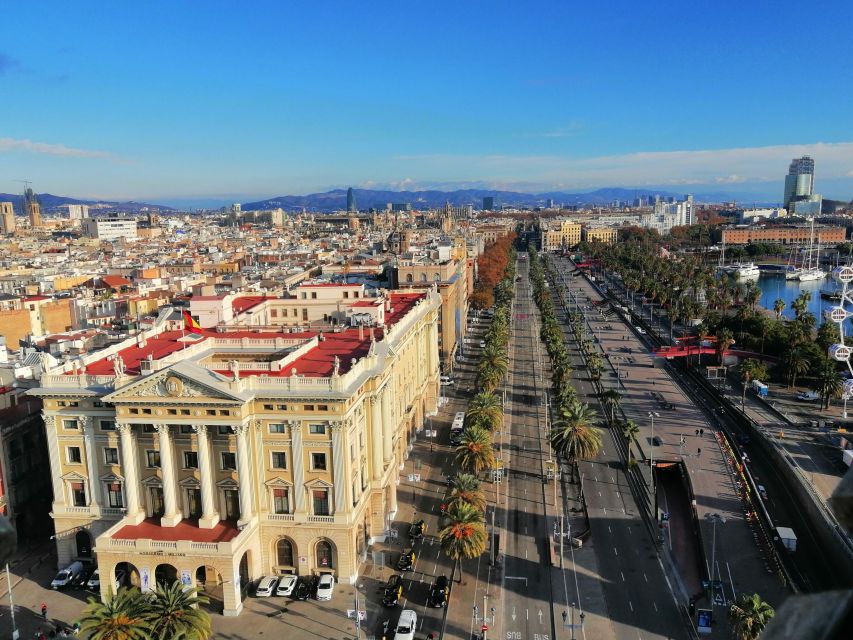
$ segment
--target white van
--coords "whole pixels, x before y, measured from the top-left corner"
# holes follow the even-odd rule
[[[65,568],[59,571],[51,584],[51,589],[63,589],[71,585],[71,583],[81,575],[83,571],[83,564],[78,561],[72,563]]]
[[[395,640],[413,640],[417,624],[417,615],[415,610],[402,610],[394,636]]]

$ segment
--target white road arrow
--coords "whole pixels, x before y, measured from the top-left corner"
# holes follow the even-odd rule
[[[539,623],[542,624],[542,616],[543,614],[541,609],[538,611]]]
[[[514,605],[513,608],[511,616],[512,620],[515,621],[516,619],[516,613]]]

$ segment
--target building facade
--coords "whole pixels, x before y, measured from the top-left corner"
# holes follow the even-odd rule
[[[112,241],[120,240],[133,241],[137,241],[137,223],[134,219],[111,217],[100,217],[96,218],[85,218],[82,223],[83,231],[87,237],[94,238],[99,240]]]
[[[350,329],[326,334],[237,331],[185,336],[177,324],[156,327],[131,341],[42,376],[40,387],[30,393],[42,397],[54,496],[52,509],[59,565],[96,556],[102,576],[102,596],[119,570],[145,592],[158,582],[178,579],[220,598],[224,615],[239,615],[246,585],[269,573],[333,573],[340,581],[353,582],[373,540],[382,539],[397,509],[396,490],[400,471],[426,415],[436,410],[438,397],[438,293],[433,289],[423,293],[391,294],[385,325],[374,330]]]
[[[16,222],[14,210],[14,206],[12,202],[0,202],[0,233],[8,235],[14,234],[16,230]]]
[[[618,233],[615,228],[603,227],[584,227],[582,230],[582,239],[586,242],[592,243],[597,242],[601,243],[612,244],[617,241]]]
[[[543,223],[542,234],[542,247],[543,251],[551,251],[567,249],[576,246],[581,240],[581,223],[570,220],[564,219]]]
[[[789,167],[789,171],[785,178],[783,199],[784,207],[790,211],[792,202],[800,198],[805,198],[814,194],[814,178],[815,164],[813,159],[808,156],[792,159]]]
[[[721,233],[721,240],[727,245],[735,245],[753,243],[798,244],[808,244],[811,239],[811,231],[809,227],[787,227],[776,226],[764,228],[743,228],[723,229]],[[846,237],[846,229],[842,227],[816,227],[814,229],[814,240],[820,244],[834,245],[844,242]]]

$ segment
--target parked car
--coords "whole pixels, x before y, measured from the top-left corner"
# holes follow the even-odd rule
[[[435,607],[446,607],[448,602],[449,594],[449,582],[447,577],[443,575],[436,579],[431,588],[428,601],[428,606]]]
[[[299,577],[293,591],[293,599],[301,601],[305,601],[309,599],[311,592],[310,584],[308,579],[304,577]]]
[[[814,401],[820,399],[820,394],[816,391],[805,391],[797,394],[796,399],[803,401]]]
[[[384,590],[382,602],[383,606],[389,607],[396,606],[404,594],[403,581],[402,576],[395,574],[389,578]]]
[[[331,600],[334,590],[335,580],[333,575],[329,574],[323,574],[319,579],[317,584],[315,596],[318,601],[326,601]]]
[[[639,334],[646,334],[646,330],[639,326],[634,326],[635,331]]]
[[[398,561],[397,565],[397,569],[403,571],[411,570],[413,568],[416,561],[416,556],[414,552],[411,548],[406,548],[401,555]]]
[[[278,580],[278,578],[274,576],[264,576],[259,582],[254,593],[256,597],[269,597],[274,594]]]
[[[403,610],[398,621],[397,627],[395,631],[394,640],[414,640],[414,636],[417,625],[417,613],[413,610]]]
[[[276,591],[276,596],[292,596],[298,581],[297,575],[285,575],[280,578]]]
[[[86,588],[93,590],[100,590],[100,578],[99,569],[95,569],[86,584]]]
[[[427,526],[423,519],[421,519],[412,523],[409,528],[408,534],[410,538],[414,539],[418,539],[422,538],[427,528]]]
[[[486,347],[486,343],[485,340],[480,340],[479,343],[480,348],[484,348]]]
[[[73,581],[81,575],[84,569],[83,564],[77,560],[66,567],[66,568],[59,571],[51,583],[51,589],[63,589],[71,585]]]

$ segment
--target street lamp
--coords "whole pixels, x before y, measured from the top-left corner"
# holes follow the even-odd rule
[[[655,445],[654,426],[654,417],[661,417],[657,412],[649,411],[648,416],[651,421],[651,445],[650,468],[651,482],[653,491],[655,487],[654,464],[654,449]]]
[[[711,585],[711,592],[713,597],[715,566],[716,568],[715,559],[716,531],[716,526],[719,521],[722,525],[726,523],[726,518],[718,513],[706,513],[704,518],[713,522],[712,547]]]

